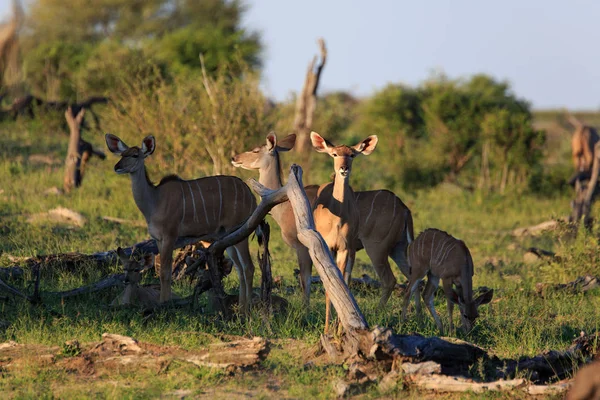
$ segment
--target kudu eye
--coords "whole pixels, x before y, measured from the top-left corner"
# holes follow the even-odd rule
[[[337,157],[338,155],[335,153],[332,154],[333,157]]]

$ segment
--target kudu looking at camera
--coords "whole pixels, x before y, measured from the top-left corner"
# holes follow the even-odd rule
[[[214,176],[191,180],[184,180],[176,176],[167,176],[156,186],[150,181],[144,164],[145,159],[155,151],[155,138],[151,135],[143,139],[141,147],[129,147],[115,135],[106,134],[106,143],[111,152],[122,157],[114,167],[116,174],[130,174],[134,201],[145,217],[150,235],[156,240],[160,255],[160,281],[161,285],[160,302],[171,300],[173,251],[178,237],[191,237],[209,241],[215,240],[218,236],[244,223],[256,207],[256,200],[249,188],[241,179],[231,176]],[[248,237],[226,250],[236,265],[240,280],[239,305],[244,312],[249,312],[254,268],[248,247]]]
[[[377,136],[373,135],[354,146],[350,147],[345,145],[335,146],[315,132],[311,132],[311,141],[315,151],[326,153],[334,158],[334,175],[333,182],[324,184],[319,188],[313,210],[316,230],[320,233],[333,255],[346,283],[349,283],[354,262],[359,228],[359,211],[354,193],[349,183],[353,159],[359,154],[368,155],[375,150],[378,140]],[[328,332],[331,302],[326,291],[326,309],[325,332]]]
[[[393,193],[387,190],[354,192],[359,212],[359,225],[358,240],[355,246],[357,251],[364,248],[372,262],[381,283],[382,290],[380,306],[384,306],[396,285],[396,279],[391,269],[388,257],[392,258],[404,275],[408,277],[408,262],[406,256],[407,247],[414,237],[412,215],[407,206]],[[293,149],[296,139],[296,134],[289,135],[279,140],[274,132],[266,135],[266,143],[249,151],[238,154],[232,158],[232,164],[236,167],[259,171],[259,182],[268,188],[274,190],[282,187],[280,153]],[[305,301],[308,302],[310,294],[310,280],[312,263],[307,249],[298,240],[293,211],[289,202],[285,202],[273,208],[271,214],[281,228],[281,232],[285,243],[296,250],[301,274],[301,283]],[[311,185],[304,188],[311,205],[314,205],[317,195],[318,185]]]
[[[408,248],[408,258],[410,266],[410,276],[405,294],[401,319],[405,321],[410,298],[417,290],[421,281],[427,276],[427,282],[422,294],[423,299],[437,326],[441,333],[444,333],[443,325],[434,308],[434,295],[442,278],[444,292],[447,299],[447,308],[449,316],[449,333],[455,332],[452,317],[454,303],[459,306],[463,329],[466,333],[471,330],[474,322],[478,315],[477,308],[481,305],[489,303],[493,296],[493,290],[488,290],[475,299],[473,297],[472,279],[474,272],[473,261],[469,250],[463,241],[457,239],[443,231],[435,229],[427,229],[420,234]]]

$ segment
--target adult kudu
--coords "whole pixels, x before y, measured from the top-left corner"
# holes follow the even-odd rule
[[[171,299],[172,264],[173,260],[172,255],[177,237],[192,237],[207,241],[215,240],[219,235],[240,225],[252,214],[256,207],[256,201],[249,188],[241,179],[231,176],[214,176],[191,180],[184,180],[176,176],[166,176],[158,185],[154,185],[149,178],[143,161],[155,151],[155,138],[151,135],[143,139],[141,147],[129,147],[115,135],[106,134],[106,143],[111,152],[122,157],[114,167],[116,174],[130,174],[134,200],[139,209],[145,217],[150,235],[156,240],[160,254],[160,302]],[[250,305],[254,268],[248,247],[248,237],[237,244],[227,249],[227,253],[236,265],[240,280],[239,303],[244,312],[248,311]]]
[[[369,155],[375,150],[378,140],[376,135],[369,136],[359,143],[351,147],[344,145],[335,146],[315,132],[311,132],[311,141],[315,151],[329,154],[334,160],[334,177],[333,182],[323,184],[319,188],[313,210],[316,230],[320,233],[329,248],[346,283],[349,283],[354,262],[356,250],[355,246],[358,240],[359,218],[359,212],[354,193],[349,182],[352,167],[353,159],[360,154]],[[325,332],[328,333],[331,303],[327,290],[325,296],[326,307]]]
[[[413,223],[411,211],[395,194],[387,190],[354,191],[359,215],[358,239],[355,245],[356,250],[365,249],[381,282],[382,290],[380,306],[384,306],[396,284],[396,279],[391,269],[388,257],[392,258],[405,276],[409,276],[406,248],[413,238]],[[294,147],[297,135],[291,134],[279,140],[275,133],[268,133],[265,144],[248,151],[235,155],[232,159],[233,166],[251,170],[259,170],[259,182],[269,189],[278,189],[282,186],[280,153],[288,151]],[[306,248],[298,240],[293,211],[289,202],[285,202],[273,208],[271,214],[280,227],[284,242],[296,250],[301,274],[301,283],[305,299],[308,304],[310,293],[310,281],[312,262]],[[312,207],[316,201],[318,185],[309,185],[304,188]]]

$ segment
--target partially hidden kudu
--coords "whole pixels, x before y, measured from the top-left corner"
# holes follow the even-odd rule
[[[575,222],[579,222],[584,216],[584,223],[587,224],[591,221],[589,214],[597,183],[600,172],[600,167],[598,159],[600,156],[600,138],[596,131],[593,127],[581,123],[578,119],[569,114],[568,120],[575,126],[575,131],[572,136],[571,145],[573,162],[576,170],[569,180],[569,184],[575,186],[575,197],[571,204],[572,211],[570,217],[570,221]]]
[[[408,277],[409,269],[406,253],[407,247],[414,237],[412,214],[406,205],[393,193],[387,190],[376,190],[354,192],[359,213],[359,223],[358,240],[355,245],[356,250],[365,249],[371,260],[381,283],[382,290],[380,306],[384,306],[389,298],[396,284],[396,279],[389,264],[388,256],[393,259],[403,274]],[[232,165],[246,169],[259,171],[259,182],[269,189],[277,189],[282,187],[280,153],[293,149],[297,135],[291,134],[278,141],[276,133],[269,133],[266,138],[266,143],[249,151],[238,154],[232,158]],[[310,292],[310,280],[312,263],[307,249],[298,240],[293,211],[288,201],[273,208],[271,214],[280,227],[285,243],[296,250],[301,274],[301,283],[305,301],[308,303]],[[304,188],[312,207],[317,197],[318,185],[309,185]]]
[[[566,400],[595,400],[600,399],[600,361],[597,360],[581,368],[576,375],[572,386],[566,396]]]
[[[443,335],[444,331],[442,323],[434,308],[434,295],[441,278],[443,282],[443,287],[447,300],[447,308],[449,316],[449,330],[452,334],[454,330],[452,317],[454,303],[459,306],[463,329],[466,333],[471,330],[474,322],[478,315],[478,307],[491,301],[493,294],[493,290],[488,290],[475,299],[473,297],[472,279],[474,272],[473,261],[469,250],[464,242],[439,229],[426,229],[411,244],[408,249],[408,256],[410,267],[410,277],[405,294],[401,319],[405,321],[410,298],[417,290],[421,281],[427,276],[427,283],[421,295],[439,330]],[[416,312],[420,312],[419,306]],[[453,284],[458,290],[454,289]]]
[[[354,193],[349,183],[353,159],[359,154],[368,155],[375,150],[378,140],[376,135],[370,136],[356,145],[351,147],[344,145],[335,146],[315,132],[311,132],[311,141],[314,148],[317,152],[324,152],[334,158],[334,175],[333,182],[323,184],[319,188],[313,210],[316,230],[321,234],[336,261],[336,263],[344,278],[345,282],[349,283],[354,262],[356,250],[355,245],[358,240],[359,218],[359,211]],[[327,290],[325,295],[326,307],[325,332],[328,333],[331,303]]]
[[[129,147],[115,135],[106,134],[106,142],[109,150],[122,158],[113,168],[119,174],[130,174],[134,199],[138,207],[146,219],[150,235],[156,240],[160,255],[160,281],[161,285],[160,302],[171,299],[172,265],[175,242],[178,237],[191,237],[209,241],[215,240],[219,235],[244,223],[256,208],[256,200],[249,188],[241,179],[233,176],[213,176],[192,180],[184,180],[176,176],[167,176],[156,186],[150,181],[144,163],[145,158],[155,151],[155,140],[152,134],[143,139],[141,147]],[[241,309],[246,313],[249,309],[251,296],[254,268],[248,247],[248,237],[226,250],[236,265],[240,280],[239,302]]]

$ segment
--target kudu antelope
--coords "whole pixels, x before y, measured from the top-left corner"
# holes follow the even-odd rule
[[[151,135],[143,139],[141,147],[129,147],[117,137],[111,134],[106,134],[106,143],[111,152],[122,157],[114,168],[117,174],[130,174],[134,199],[138,207],[146,219],[150,235],[156,240],[160,254],[160,281],[161,285],[160,302],[171,299],[172,264],[173,260],[172,255],[177,237],[193,237],[199,240],[213,240],[216,236],[241,224],[250,216],[256,207],[256,200],[248,187],[241,179],[231,176],[214,176],[191,180],[184,180],[176,176],[164,177],[158,185],[154,185],[149,179],[144,163],[145,158],[155,151],[155,138]],[[227,249],[227,253],[236,265],[240,279],[239,303],[242,310],[248,311],[251,296],[254,268],[248,247],[248,238]]]
[[[405,250],[414,237],[412,215],[407,206],[392,192],[385,190],[355,192],[355,197],[359,212],[359,223],[358,240],[355,246],[356,250],[365,249],[373,264],[382,286],[380,306],[384,306],[394,289],[396,281],[388,260],[388,256],[394,260],[403,274],[408,277],[408,264]],[[259,182],[270,189],[277,189],[282,186],[280,152],[289,150],[295,146],[296,134],[290,134],[279,141],[274,133],[269,133],[266,138],[266,143],[249,151],[233,156],[232,165],[250,170],[259,169]],[[280,227],[285,243],[296,250],[300,269],[304,295],[307,303],[310,295],[310,279],[312,262],[306,248],[299,242],[293,212],[288,201],[275,207],[271,213]],[[305,186],[306,193],[312,207],[316,201],[318,185]]]
[[[232,159],[232,163],[235,167],[239,167],[250,170],[259,169],[259,182],[267,188],[275,190],[282,187],[280,158],[278,153],[291,150],[294,146],[296,138],[296,134],[291,134],[279,141],[273,132],[266,136],[266,144],[247,152],[236,155]],[[296,251],[300,272],[300,279],[305,303],[309,304],[312,263],[308,250],[298,239],[294,214],[289,201],[287,201],[274,207],[270,213],[280,227],[282,236],[285,243]],[[309,185],[304,188],[311,206],[313,205],[317,197],[318,185]]]
[[[582,123],[573,116],[569,116],[569,122],[574,125],[575,131],[572,136],[571,145],[573,162],[576,170],[569,182],[570,184],[574,184],[577,179],[585,178],[589,178],[591,174],[594,158],[594,152],[596,143],[598,143],[600,139],[595,129]]]
[[[158,305],[159,292],[155,289],[141,287],[140,284],[142,277],[142,272],[154,268],[154,260],[155,258],[153,254],[138,255],[135,251],[132,251],[130,256],[127,256],[120,246],[117,250],[117,255],[123,265],[125,276],[125,281],[126,287],[122,294],[111,303],[112,306],[125,305],[133,305],[140,304],[146,307],[150,307]]]
[[[314,148],[317,152],[324,152],[334,158],[334,175],[333,182],[324,184],[319,187],[313,210],[316,229],[322,236],[333,255],[347,285],[350,279],[356,252],[355,246],[358,240],[359,218],[359,212],[354,193],[349,183],[353,159],[359,154],[368,155],[375,150],[378,140],[377,135],[372,135],[356,145],[351,147],[345,145],[335,146],[315,132],[311,132],[311,141]],[[327,333],[329,325],[331,302],[326,291],[326,309],[325,332]]]
[[[600,361],[596,361],[581,368],[576,375],[572,386],[566,396],[566,400],[596,400],[600,399]]]
[[[471,330],[474,322],[478,315],[477,307],[490,302],[493,296],[493,290],[489,290],[473,300],[472,278],[474,271],[472,258],[469,250],[463,241],[457,239],[445,232],[437,229],[426,229],[410,245],[408,249],[408,258],[410,266],[410,275],[404,299],[402,314],[402,320],[405,321],[410,298],[417,291],[420,282],[427,276],[427,283],[422,294],[423,299],[441,333],[444,332],[442,323],[434,308],[434,295],[441,278],[447,301],[447,309],[449,316],[449,331],[454,332],[452,316],[454,303],[459,306],[463,328],[467,332]],[[452,286],[456,286],[457,292]]]

